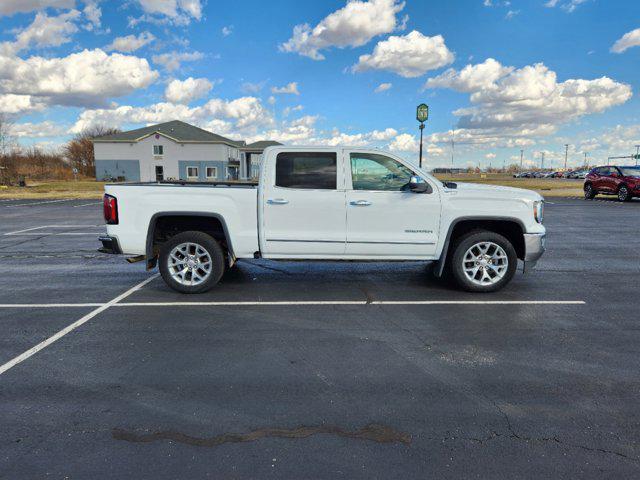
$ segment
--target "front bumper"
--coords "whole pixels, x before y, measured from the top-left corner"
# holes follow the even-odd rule
[[[545,243],[546,233],[537,233],[535,234],[524,234],[525,251],[524,262],[524,272],[526,273],[534,268],[538,260],[546,250]]]
[[[121,254],[123,253],[118,243],[117,238],[109,236],[100,236],[99,239],[103,246],[97,250],[103,253],[114,254]]]

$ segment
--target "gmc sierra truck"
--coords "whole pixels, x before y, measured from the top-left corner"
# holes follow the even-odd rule
[[[525,272],[533,267],[545,249],[545,229],[543,225],[543,197],[529,190],[485,185],[443,182],[393,154],[377,150],[355,148],[277,147],[265,149],[258,183],[226,182],[209,183],[184,181],[152,183],[111,184],[105,186],[104,207],[107,235],[101,238],[103,252],[130,255],[136,260],[146,260],[147,270],[158,266],[164,280],[171,288],[184,293],[199,293],[211,289],[238,259],[253,259],[327,261],[435,261],[433,270],[436,277],[448,276],[463,289],[474,292],[492,292],[504,287],[513,277],[520,258]]]

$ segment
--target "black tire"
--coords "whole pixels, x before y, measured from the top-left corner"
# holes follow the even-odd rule
[[[453,278],[458,286],[463,289],[470,292],[486,293],[498,291],[510,282],[514,275],[517,268],[517,255],[515,249],[509,240],[500,234],[491,231],[481,230],[475,230],[464,235],[457,240],[454,245],[449,267]],[[502,278],[494,283],[482,285],[475,283],[467,277],[464,271],[464,257],[467,251],[473,246],[483,242],[491,242],[501,247],[505,252],[507,259],[507,268]]]
[[[596,195],[597,193],[596,191],[590,183],[584,185],[584,195],[585,199],[589,200],[593,199]]]
[[[617,194],[618,198],[619,201],[624,202],[630,201],[632,197],[630,192],[627,186],[625,185],[621,185],[618,190]]]
[[[225,255],[223,250],[215,239],[209,235],[205,233],[197,231],[187,231],[178,234],[172,237],[161,246],[159,258],[159,267],[162,277],[167,285],[178,292],[189,294],[202,293],[208,291],[218,283],[225,271]],[[174,279],[170,271],[170,254],[173,249],[183,243],[193,243],[199,245],[205,250],[209,257],[211,262],[211,268],[209,274],[203,282],[196,285],[186,285]]]

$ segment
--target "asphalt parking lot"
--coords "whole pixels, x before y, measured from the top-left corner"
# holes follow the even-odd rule
[[[0,478],[568,478],[637,478],[640,474],[640,335],[638,305],[640,288],[639,235],[640,201],[622,204],[612,200],[550,199],[547,206],[548,250],[532,275],[518,275],[504,291],[482,296],[458,292],[431,279],[423,263],[240,263],[211,293],[184,297],[168,289],[159,278],[117,257],[96,253],[98,235],[104,230],[98,201],[0,201]]]

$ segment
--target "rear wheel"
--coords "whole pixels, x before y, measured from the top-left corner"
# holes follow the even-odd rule
[[[622,202],[625,202],[630,200],[631,199],[631,195],[629,190],[627,186],[626,185],[622,185],[618,190],[618,200]]]
[[[187,231],[175,235],[162,245],[159,258],[161,275],[168,286],[181,293],[201,293],[209,290],[218,283],[224,272],[225,258],[223,250],[215,239],[209,235],[198,231]]]
[[[589,200],[594,198],[595,197],[597,192],[595,190],[591,184],[586,184],[584,187],[584,197]]]
[[[471,232],[460,238],[456,243],[452,257],[450,267],[453,278],[460,287],[471,292],[493,292],[501,289],[510,281],[515,273],[517,265],[517,255],[513,246],[507,238],[495,232],[479,230]]]

